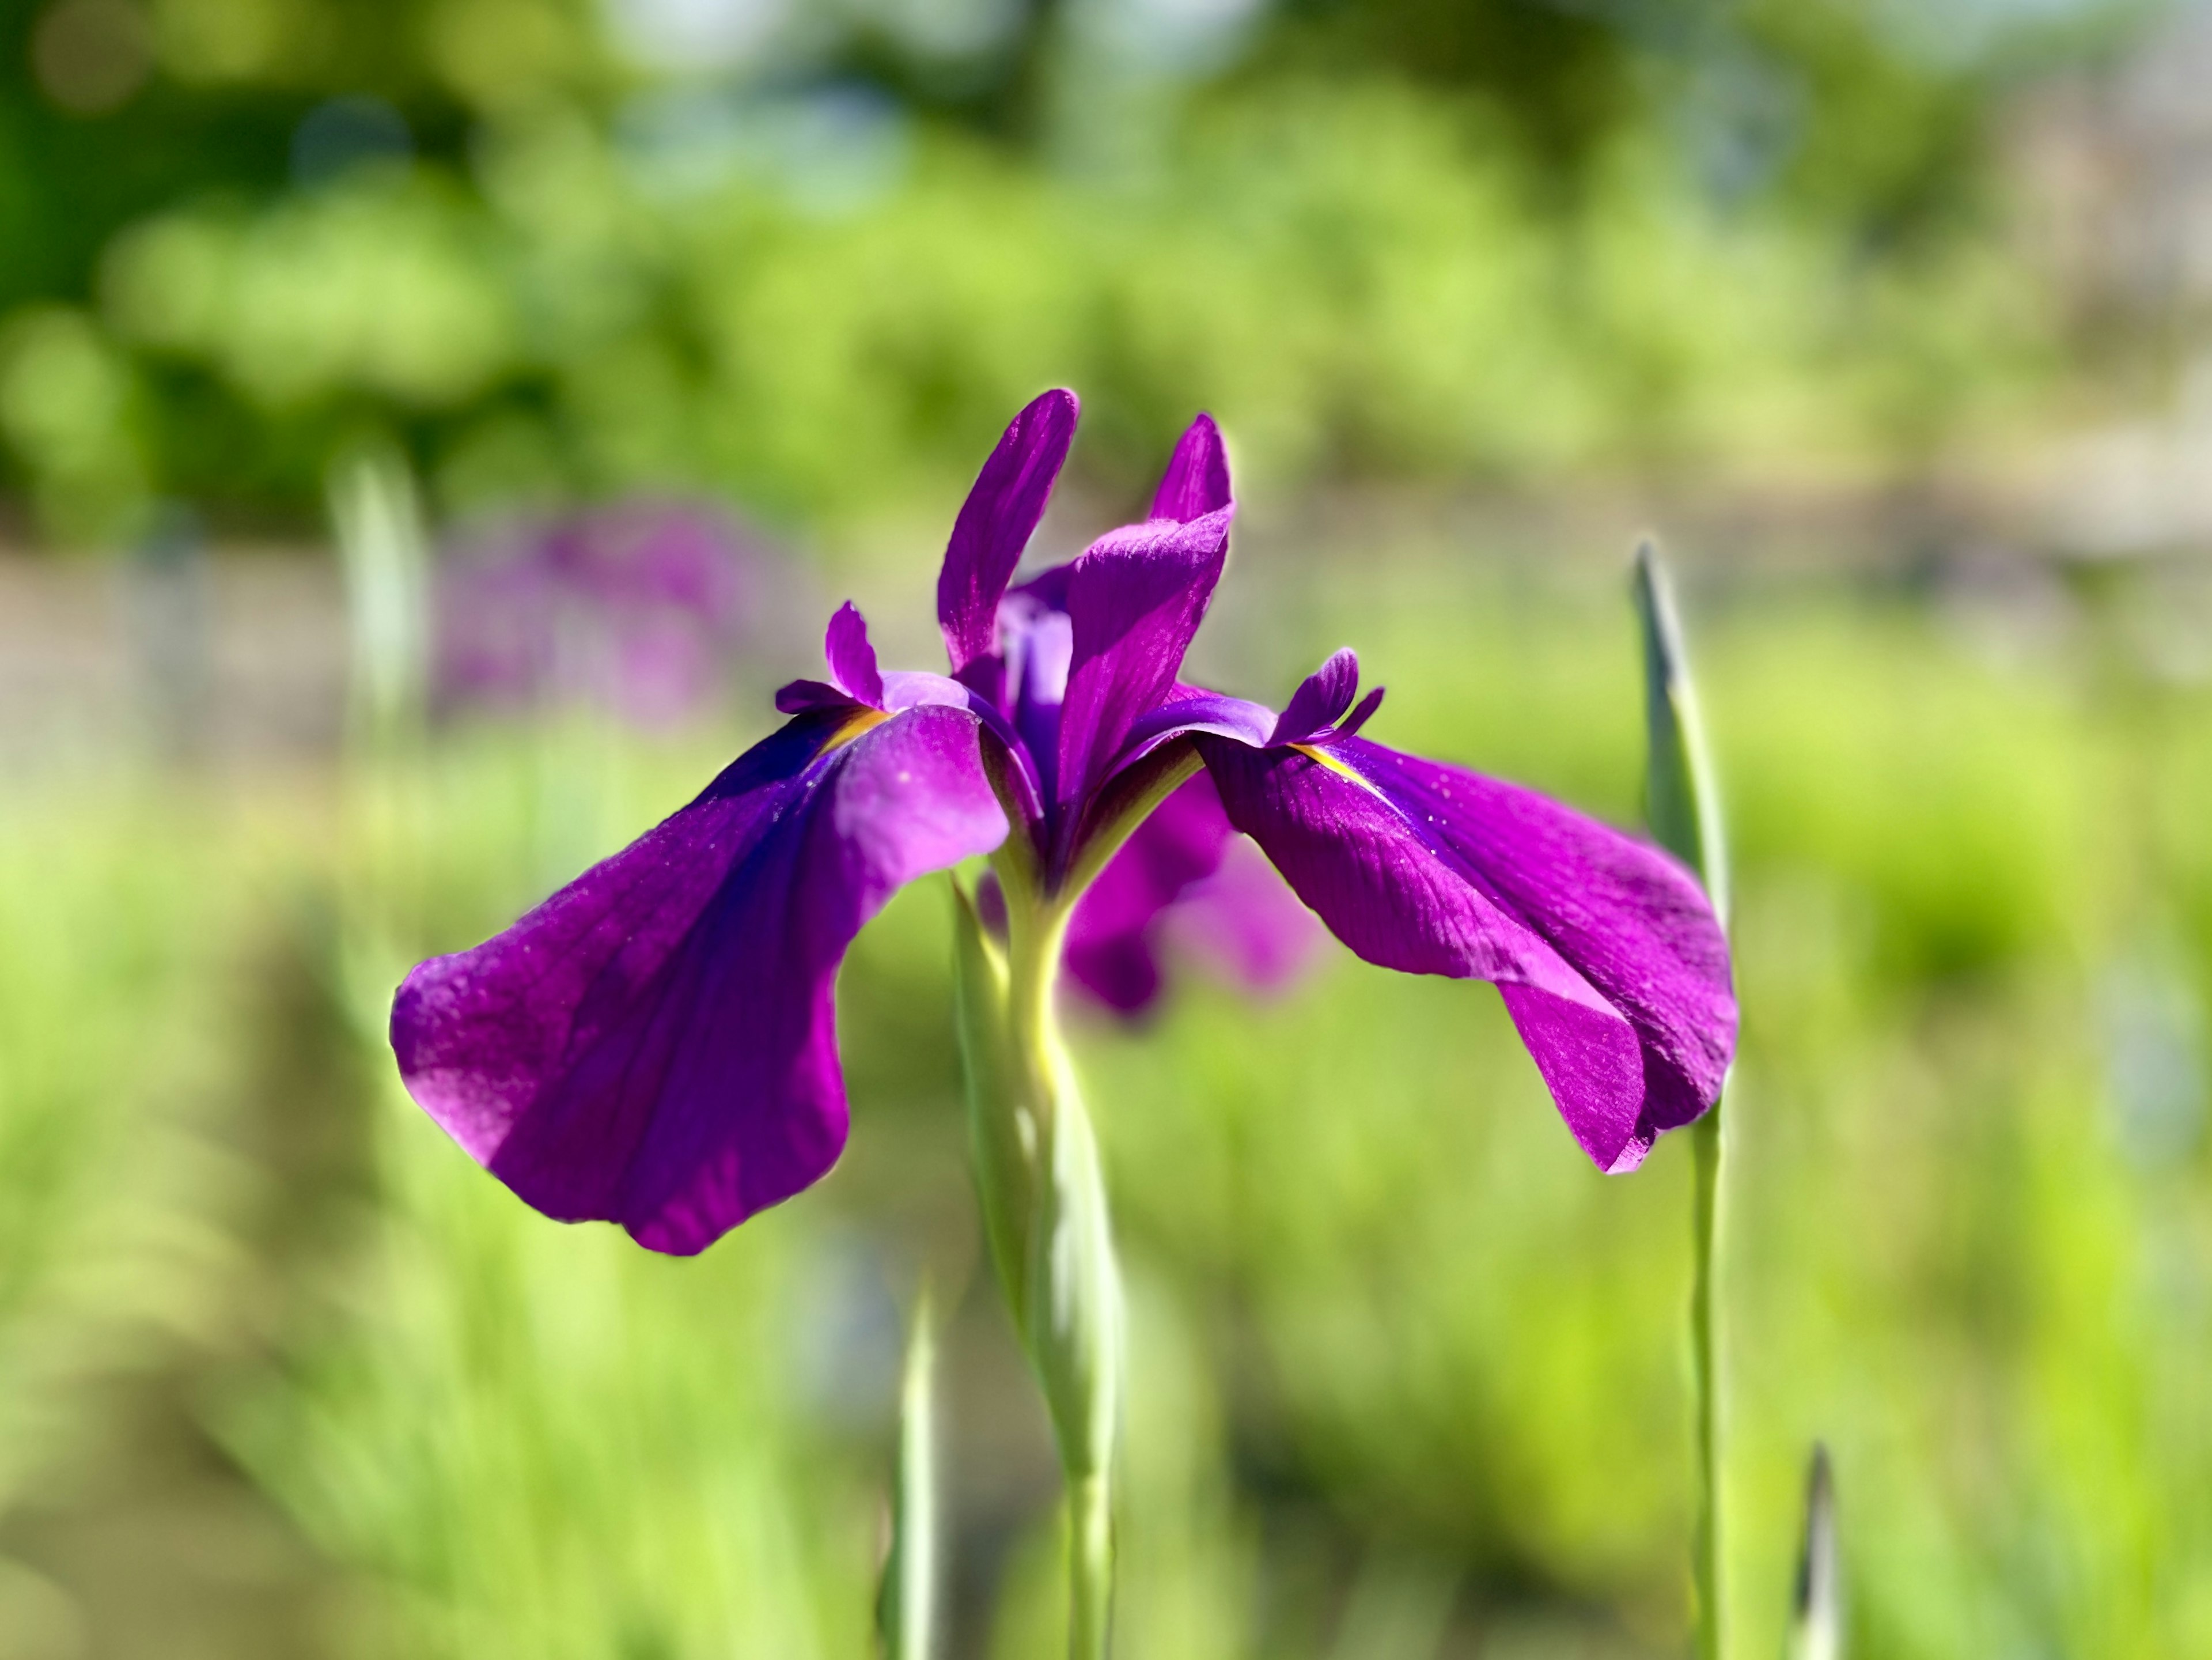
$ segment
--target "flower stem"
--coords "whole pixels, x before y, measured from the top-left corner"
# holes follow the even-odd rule
[[[1109,1489],[1103,1472],[1070,1481],[1067,1488],[1069,1564],[1070,1567],[1069,1652],[1072,1660],[1103,1660],[1109,1651],[1114,1554]]]
[[[1647,815],[1655,837],[1701,879],[1723,928],[1729,921],[1729,873],[1723,824],[1713,767],[1670,585],[1656,544],[1648,540],[1638,550],[1634,587],[1644,647],[1648,749]],[[1692,1282],[1690,1316],[1694,1399],[1698,1508],[1692,1552],[1698,1660],[1721,1660],[1726,1652],[1723,1519],[1724,1402],[1717,1280],[1722,1222],[1723,1104],[1718,1098],[1689,1130],[1693,1158]]]
[[[1720,1378],[1715,1286],[1720,1219],[1722,1151],[1722,1111],[1718,1103],[1690,1128],[1693,1167],[1693,1274],[1691,1308],[1698,1494],[1693,1551],[1697,1660],[1720,1660],[1724,1651],[1721,1522],[1722,1469]]]
[[[1047,1402],[1062,1468],[1068,1506],[1070,1660],[1103,1660],[1108,1652],[1112,1582],[1112,1468],[1126,1366],[1121,1283],[1096,1140],[1056,1020],[1054,994],[1071,899],[1043,899],[1020,870],[1001,865],[1009,928],[1003,952],[984,933],[964,894],[957,902],[961,1018],[977,1185],[1002,1289]]]

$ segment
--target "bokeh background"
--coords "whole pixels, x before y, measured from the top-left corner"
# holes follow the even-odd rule
[[[980,1262],[963,1165],[941,883],[908,893],[860,940],[841,985],[855,1135],[830,1180],[688,1263],[528,1213],[405,1104],[380,1039],[389,988],[413,957],[471,942],[675,806],[755,735],[837,599],[860,599],[890,661],[933,663],[932,581],[951,514],[1000,423],[1046,384],[1079,387],[1087,419],[1039,553],[1060,557],[1137,508],[1177,429],[1203,406],[1230,432],[1243,506],[1231,574],[1196,660],[1214,684],[1269,700],[1342,642],[1393,690],[1374,735],[1639,819],[1640,689],[1624,578],[1634,536],[1657,529],[1677,564],[1735,834],[1743,1049],[1730,1101],[1729,1586],[1738,1657],[1779,1651],[1810,1447],[1833,1451],[1853,1656],[2121,1660],[2212,1653],[2212,1172],[2205,1146],[2212,879],[2212,6],[2112,0],[6,0],[0,36],[0,1651],[17,1660],[838,1659],[866,1652],[903,1312],[925,1275],[948,1307],[952,1656],[1008,1660],[1055,1652],[1054,1481],[1045,1429]],[[1151,1660],[1620,1660],[1683,1653],[1688,1628],[1687,1158],[1670,1143],[1632,1178],[1600,1178],[1574,1149],[1487,989],[1382,975],[1329,949],[1293,987],[1255,1000],[1171,939],[1172,992],[1140,1026],[1077,1012],[1135,1298],[1121,1651]]]

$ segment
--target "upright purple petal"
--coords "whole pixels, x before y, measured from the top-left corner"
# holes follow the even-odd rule
[[[938,611],[953,674],[960,677],[973,661],[994,654],[998,604],[1044,510],[1073,440],[1079,407],[1074,393],[1056,388],[1036,398],[1017,416],[983,466],[956,520],[938,584]]]
[[[1378,685],[1362,696],[1354,708],[1338,724],[1335,735],[1340,739],[1355,736],[1380,708],[1385,698],[1385,688]]]
[[[1212,416],[1201,412],[1182,436],[1152,501],[1150,517],[1185,522],[1231,506],[1230,476],[1224,445]]]
[[[1352,738],[1323,750],[1250,749],[1216,737],[1196,739],[1232,823],[1254,837],[1304,900],[1362,958],[1395,970],[1493,981],[1578,1143],[1603,1170],[1625,1171],[1639,1164],[1658,1133],[1693,1120],[1714,1102],[1733,1049],[1736,1018],[1725,938],[1695,879],[1664,854],[1527,790]]]
[[[617,1220],[651,1249],[690,1255],[747,1217],[798,1192],[828,1171],[843,1146],[848,1116],[835,1038],[832,983],[847,945],[900,884],[998,845],[1007,825],[981,768],[975,718],[951,707],[926,705],[853,733],[869,715],[829,710],[799,717],[738,759],[695,801],[480,947],[418,965],[395,999],[391,1038],[410,1093],[466,1150],[534,1207],[562,1220]]]
[[[1068,568],[1066,610],[1072,620],[1073,649],[1058,736],[1057,796],[1063,806],[1079,802],[1105,777],[1138,721],[1155,709],[1172,690],[1182,660],[1207,609],[1224,564],[1232,508],[1225,507],[1182,524],[1158,519],[1111,532],[1091,546]]]
[[[879,709],[884,707],[884,686],[863,616],[849,600],[833,616],[826,632],[824,648],[833,682],[858,702]]]
[[[1271,745],[1306,742],[1325,733],[1352,705],[1358,690],[1358,667],[1355,653],[1349,648],[1339,649],[1297,688],[1267,742]]]

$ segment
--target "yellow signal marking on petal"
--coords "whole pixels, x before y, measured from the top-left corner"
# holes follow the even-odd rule
[[[819,754],[825,756],[854,741],[891,717],[886,711],[865,708],[854,711],[825,743]]]
[[[1327,768],[1355,782],[1364,784],[1368,781],[1353,771],[1337,757],[1315,745],[1295,742],[1288,746]]]
[[[1290,744],[1290,747],[1311,762],[1317,762],[1340,777],[1357,784],[1393,812],[1402,812],[1402,808],[1376,787],[1374,780],[1353,770],[1339,757],[1314,744]]]

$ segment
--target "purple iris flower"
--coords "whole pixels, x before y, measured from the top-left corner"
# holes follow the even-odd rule
[[[564,696],[586,697],[642,726],[666,725],[697,713],[723,692],[730,655],[757,607],[763,555],[751,540],[720,515],[694,507],[633,502],[561,518],[512,523],[463,545],[440,574],[436,682],[441,702],[529,706]]]
[[[1726,941],[1698,883],[1668,854],[1523,788],[1389,749],[1358,735],[1381,696],[1359,696],[1356,657],[1340,650],[1296,690],[1282,714],[1177,678],[1223,569],[1233,509],[1225,453],[1212,420],[1201,415],[1180,441],[1146,520],[1105,534],[1076,559],[1009,589],[1074,435],[1077,399],[1054,390],[1021,411],[988,460],[957,520],[938,583],[938,611],[952,673],[882,672],[858,611],[844,605],[828,625],[829,680],[793,682],[776,695],[787,723],[732,763],[696,800],[481,946],[416,966],[397,994],[391,1039],[413,1097],[476,1158],[534,1207],[559,1219],[613,1219],[651,1249],[686,1255],[824,1176],[845,1142],[848,1117],[836,1042],[833,982],[848,943],[900,885],[982,854],[1046,907],[1066,904],[1097,877],[1141,817],[1202,768],[1231,825],[1252,838],[1303,901],[1356,954],[1387,968],[1493,982],[1573,1135],[1601,1170],[1634,1169],[1661,1132],[1690,1122],[1713,1104],[1732,1054],[1736,1019]]]

